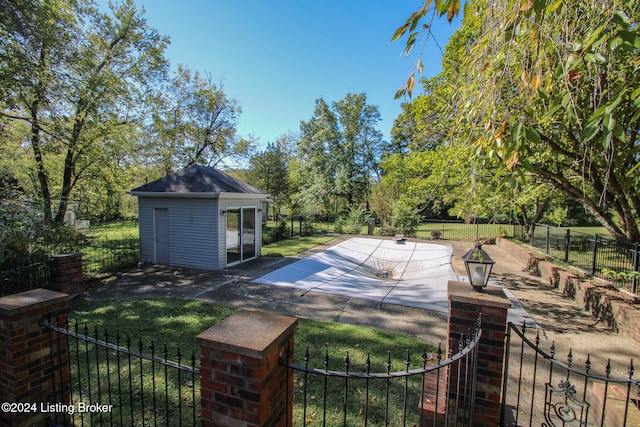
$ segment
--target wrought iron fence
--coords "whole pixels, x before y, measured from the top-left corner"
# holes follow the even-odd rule
[[[639,293],[640,277],[637,273],[640,269],[640,263],[639,244],[620,241],[595,234],[589,234],[573,231],[567,228],[557,227],[541,224],[536,224],[530,243],[534,247],[542,249],[547,255],[576,267],[593,276],[609,279],[617,286],[623,287],[633,293]],[[608,275],[607,271],[616,272],[614,276]]]
[[[499,236],[514,238],[523,238],[523,226],[514,222],[486,222],[466,223],[461,220],[426,219],[414,229],[410,237],[434,240],[471,241],[490,239],[494,239]],[[274,221],[268,221],[263,228],[263,237],[267,242],[267,237],[270,230],[274,230],[280,222],[285,222],[284,230],[289,237],[309,234],[329,232],[343,233],[351,230],[346,226],[341,226],[332,220],[322,221],[314,220],[300,216],[294,216],[278,222]],[[359,234],[378,235],[394,235],[396,231],[383,227],[374,221],[370,224],[360,227]]]
[[[4,296],[37,288],[48,288],[50,278],[49,257],[45,254],[43,255],[26,259],[21,263],[0,271],[0,296]]]
[[[83,275],[86,280],[102,276],[106,274],[112,274],[119,271],[123,271],[136,266],[140,260],[139,251],[139,237],[133,237],[116,239],[103,237],[93,239],[91,245],[87,247],[83,250]]]
[[[59,397],[57,411],[53,411],[52,425],[164,425],[169,426],[196,425],[200,423],[200,386],[195,354],[184,364],[179,348],[174,354],[178,361],[169,360],[169,351],[166,344],[161,348],[157,348],[152,340],[147,346],[140,340],[133,342],[130,337],[110,336],[107,331],[99,333],[97,326],[91,331],[87,324],[80,328],[76,321],[71,328],[68,320],[56,318],[54,322],[50,318],[40,323],[50,330],[50,345],[59,348],[67,348],[67,354],[60,354],[59,360],[51,360],[51,386],[55,395]]]
[[[393,363],[388,353],[384,372],[372,372],[370,354],[362,365],[365,369],[361,372],[351,372],[356,365],[347,353],[341,364],[345,371],[332,371],[328,351],[322,357],[322,368],[310,367],[311,357],[307,346],[304,358],[304,364],[288,363],[289,353],[280,363],[295,371],[294,380],[294,411],[292,424],[304,426],[313,421],[322,426],[350,425],[419,426],[444,426],[474,425],[475,379],[477,367],[478,345],[482,332],[479,319],[474,330],[467,336],[461,336],[457,349],[448,348],[448,359],[442,360],[443,353],[441,345],[437,352],[429,354],[425,351],[413,366],[409,352],[401,362],[405,369],[392,372]]]
[[[615,378],[611,376],[612,369],[610,360],[600,374],[594,373],[588,356],[582,370],[574,365],[574,356],[570,350],[565,363],[556,358],[555,344],[546,352],[541,348],[539,330],[532,342],[526,335],[526,325],[520,328],[509,322],[507,330],[506,353],[504,371],[502,426],[538,425],[549,426],[577,426],[598,425],[617,426],[636,425],[640,419],[640,411],[638,407],[638,398],[640,391],[640,378],[633,378],[634,373],[633,360],[628,365],[626,378]]]

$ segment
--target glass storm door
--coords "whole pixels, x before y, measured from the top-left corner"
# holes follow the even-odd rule
[[[249,208],[236,208],[228,209],[226,213],[226,240],[227,266],[256,257],[256,207]]]
[[[241,240],[240,228],[241,226],[241,213],[240,209],[229,209],[226,214],[226,241],[227,261],[227,265],[239,262],[241,261]]]
[[[255,247],[256,243],[256,212],[255,208],[242,208],[242,260],[246,260],[255,257],[256,253]]]

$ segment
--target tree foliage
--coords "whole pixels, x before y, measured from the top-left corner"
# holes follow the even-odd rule
[[[292,154],[293,136],[289,135],[283,135],[278,140],[273,143],[268,143],[264,150],[252,156],[248,173],[248,182],[254,186],[269,194],[274,207],[276,217],[280,215],[282,207],[290,202],[289,198],[292,190],[289,177],[289,165],[292,159]]]
[[[246,155],[252,147],[252,143],[236,135],[236,128],[241,109],[236,100],[227,97],[222,86],[214,84],[210,75],[204,78],[197,72],[193,72],[185,66],[179,66],[174,76],[157,89],[152,108],[151,120],[147,129],[147,140],[149,157],[162,166],[166,175],[190,165],[197,164],[215,166],[232,157]]]
[[[29,128],[29,143],[32,153],[46,222],[62,223],[72,191],[80,180],[96,163],[104,159],[105,147],[113,151],[126,149],[114,135],[120,126],[125,126],[141,113],[139,106],[144,104],[143,97],[149,84],[164,74],[166,63],[163,54],[167,41],[150,28],[131,0],[112,7],[109,13],[101,13],[89,2],[39,1],[13,2],[12,16],[18,17],[2,26],[3,42],[0,54],[2,61],[2,115],[11,120],[10,124],[27,123]]]
[[[380,118],[378,108],[367,104],[366,95],[362,94],[347,94],[344,98],[329,105],[322,98],[317,100],[313,117],[300,125],[300,137],[298,143],[298,152],[301,160],[303,185],[302,191],[306,203],[315,204],[323,204],[327,198],[343,198],[349,207],[365,202],[370,191],[371,179],[378,174],[378,161],[382,145],[382,135],[375,127]]]
[[[636,2],[593,0],[584,1],[502,0],[490,3],[483,0],[466,4],[462,30],[467,32],[466,43],[460,45],[459,54],[450,59],[455,62],[454,72],[446,79],[456,90],[451,112],[455,115],[454,133],[465,136],[467,143],[475,148],[478,157],[484,159],[498,158],[505,169],[514,173],[522,181],[532,176],[577,201],[615,236],[633,241],[640,241],[638,217],[640,206],[638,165],[640,158],[638,138],[640,110],[640,81],[638,77],[640,38],[638,23],[640,5]],[[407,45],[416,43],[408,39]]]

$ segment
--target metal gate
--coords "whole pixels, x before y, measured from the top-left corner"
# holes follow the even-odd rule
[[[610,361],[599,373],[593,368],[589,356],[583,366],[576,366],[571,349],[563,362],[556,358],[555,343],[546,351],[540,347],[540,330],[536,330],[535,337],[527,337],[526,323],[519,327],[509,322],[507,330],[501,422],[501,426],[541,426],[545,427],[562,426],[615,426],[640,425],[640,412],[638,408],[640,393],[640,379],[634,377],[633,359],[628,365],[626,378],[615,378],[611,376],[612,369]]]
[[[327,350],[316,359],[323,362],[321,368],[310,367],[312,357],[306,348],[303,365],[288,363],[289,355],[279,363],[295,371],[293,403],[293,426],[319,425],[326,426],[469,426],[473,425],[478,351],[482,331],[479,318],[473,329],[466,335],[461,336],[455,347],[450,343],[447,353],[449,357],[443,361],[442,345],[433,353],[425,353],[415,358],[407,352],[400,364],[404,366],[403,370],[392,372],[393,363],[389,352],[387,355],[384,372],[373,372],[369,354],[359,365],[347,353],[343,360],[330,360]],[[352,372],[357,366],[364,367],[364,372]],[[344,367],[343,371],[332,370],[333,366]]]

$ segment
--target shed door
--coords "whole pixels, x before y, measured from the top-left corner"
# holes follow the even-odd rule
[[[245,260],[256,257],[256,208],[244,208],[242,211],[242,259]]]
[[[155,208],[154,211],[155,257],[155,263],[169,265],[169,220],[168,209]]]

